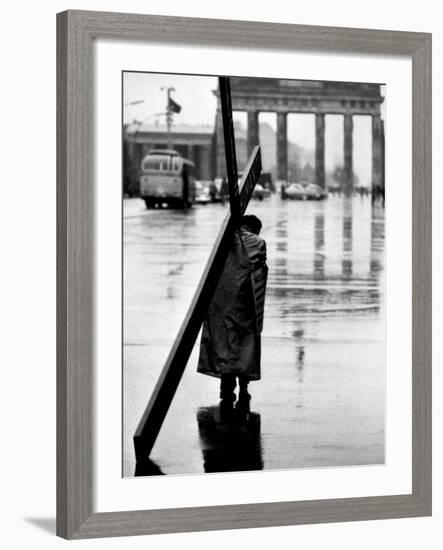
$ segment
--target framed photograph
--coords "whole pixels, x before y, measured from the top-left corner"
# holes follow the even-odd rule
[[[69,539],[424,516],[431,514],[431,34],[79,11],[67,11],[57,15],[57,257],[57,533]]]

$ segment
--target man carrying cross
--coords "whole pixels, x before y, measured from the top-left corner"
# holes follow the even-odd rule
[[[236,387],[236,378],[238,378],[239,390],[236,408],[242,411],[249,411],[250,396],[247,390],[249,381],[260,379],[261,335],[263,319],[264,298],[267,274],[265,241],[259,237],[262,224],[256,216],[246,215],[241,218],[239,228],[235,233],[234,241],[204,322],[200,347],[200,354],[197,372],[221,378],[220,391],[221,405],[225,410],[232,406],[236,398],[234,391]]]
[[[243,286],[236,281],[238,292],[228,285],[223,285],[229,289],[231,304],[235,296],[243,296],[235,300],[238,307],[243,308],[242,314],[247,325],[247,330],[239,323],[236,331],[226,331],[226,337],[239,338],[239,334],[249,335],[237,344],[237,350],[249,349],[243,372],[237,372],[243,389],[244,401],[249,405],[249,396],[246,389],[248,381],[260,378],[260,336],[263,319],[264,293],[266,282],[266,249],[264,241],[258,237],[262,222],[253,216],[243,216],[261,172],[260,146],[255,146],[244,172],[239,186],[238,180],[229,78],[219,77],[224,136],[228,187],[229,191],[230,211],[225,218],[189,310],[181,327],[149,401],[133,436],[134,446],[137,463],[141,463],[148,457],[156,440],[193,348],[194,344],[204,320],[209,318],[208,313],[221,276],[230,277],[232,283],[239,274],[244,282]],[[239,268],[225,270],[225,265],[228,258]],[[232,376],[227,383],[232,389],[226,392],[231,395],[231,407],[233,391]],[[225,377],[222,382],[225,389]]]

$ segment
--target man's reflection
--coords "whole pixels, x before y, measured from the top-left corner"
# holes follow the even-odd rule
[[[261,437],[261,418],[259,413],[240,411],[234,408],[227,410],[218,406],[210,407],[200,407],[197,412],[197,420],[204,465],[204,471],[208,473],[259,470],[263,469]]]

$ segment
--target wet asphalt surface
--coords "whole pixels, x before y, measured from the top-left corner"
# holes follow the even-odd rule
[[[262,236],[267,242],[269,272],[262,339],[262,380],[250,383],[251,409],[249,416],[229,417],[219,415],[218,380],[196,373],[198,341],[150,457],[152,461],[137,467],[137,475],[198,473],[220,471],[304,468],[384,463],[385,366],[384,263],[384,211],[379,205],[373,208],[369,197],[330,197],[323,202],[283,201],[276,195],[262,201],[251,201],[248,212],[256,214],[263,222]],[[124,199],[124,245],[123,472],[126,477],[136,475],[132,437],[188,308],[227,208],[220,204],[197,205],[188,211],[172,210],[147,210],[140,199]]]

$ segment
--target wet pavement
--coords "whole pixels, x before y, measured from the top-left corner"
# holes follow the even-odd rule
[[[283,201],[276,195],[262,201],[252,201],[247,211],[257,215],[263,222],[262,236],[267,242],[269,271],[262,342],[262,380],[250,383],[251,411],[250,415],[221,415],[218,404],[218,380],[196,373],[198,341],[147,464],[135,465],[132,437],[187,310],[227,208],[219,204],[196,206],[189,211],[169,210],[147,210],[140,199],[125,199],[124,204],[124,409],[123,472],[125,476],[270,469],[280,469],[379,464],[384,462],[385,364],[384,265],[384,210],[378,206],[372,208],[369,197],[330,197],[322,202]]]

